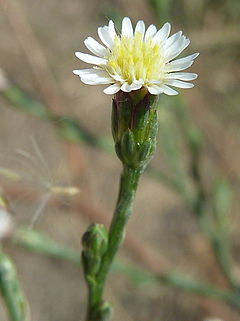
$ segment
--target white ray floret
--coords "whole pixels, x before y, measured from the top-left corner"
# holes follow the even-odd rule
[[[183,35],[181,30],[169,37],[171,28],[170,23],[166,23],[158,31],[155,25],[151,25],[146,29],[144,22],[141,20],[137,22],[135,29],[133,28],[131,20],[126,16],[122,22],[121,34],[116,34],[114,23],[110,20],[108,26],[98,27],[98,35],[102,44],[91,37],[86,38],[84,43],[91,54],[79,52],[75,53],[78,58],[84,62],[94,65],[92,69],[87,69],[73,70],[74,74],[78,75],[83,83],[91,85],[106,84],[110,84],[103,92],[107,94],[114,94],[121,90],[125,92],[130,92],[145,87],[152,95],[158,95],[162,93],[169,95],[175,95],[179,93],[171,87],[184,88],[192,88],[194,85],[188,82],[197,78],[197,73],[181,72],[193,65],[194,59],[200,54],[196,53],[179,59],[173,60],[189,45],[190,40]]]
[[[135,35],[139,32],[141,34],[142,38],[143,39],[145,32],[145,23],[141,20],[137,22],[135,29]]]
[[[149,37],[150,38],[151,38],[156,34],[157,30],[156,26],[152,25],[150,25],[146,31],[145,38],[145,43]]]

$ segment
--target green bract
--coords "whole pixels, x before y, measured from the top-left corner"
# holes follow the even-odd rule
[[[146,90],[144,89],[128,93],[121,91],[116,94],[113,100],[112,115],[112,132],[115,143],[115,147],[117,155],[124,165],[134,169],[140,168],[143,170],[149,162],[153,155],[156,145],[156,138],[158,126],[157,112],[158,104],[158,96],[149,94]]]

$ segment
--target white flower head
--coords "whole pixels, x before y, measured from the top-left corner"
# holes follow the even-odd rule
[[[10,216],[4,208],[0,207],[0,240],[2,239],[9,234],[13,227],[13,223],[11,218]]]
[[[165,23],[159,31],[154,25],[150,25],[145,32],[145,25],[142,20],[138,21],[134,30],[130,19],[126,16],[122,22],[121,36],[116,33],[113,21],[109,21],[109,25],[98,28],[98,35],[103,45],[91,37],[88,37],[84,42],[86,46],[95,56],[80,52],[75,53],[78,58],[87,63],[94,65],[91,69],[74,70],[73,73],[80,76],[82,82],[90,85],[107,84],[111,85],[104,89],[104,93],[109,94],[114,94],[121,90],[125,92],[130,92],[144,87],[148,90],[150,94],[157,95],[163,93],[170,95],[175,95],[179,93],[170,87],[172,86],[180,88],[192,88],[194,85],[188,82],[197,78],[197,73],[181,72],[192,65],[194,60],[199,54],[197,53],[175,60],[174,59],[189,45],[190,41],[180,31],[169,37],[171,27],[169,23]]]

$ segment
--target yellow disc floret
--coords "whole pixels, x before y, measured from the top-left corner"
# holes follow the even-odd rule
[[[121,77],[124,81],[130,84],[135,80],[143,81],[144,84],[148,84],[148,82],[152,80],[159,81],[163,78],[164,74],[164,69],[165,63],[163,57],[161,48],[159,44],[154,42],[152,38],[144,40],[142,34],[137,31],[133,37],[121,36],[121,38],[117,36],[115,38],[115,42],[110,52],[106,68],[109,74],[113,75],[117,75]]]

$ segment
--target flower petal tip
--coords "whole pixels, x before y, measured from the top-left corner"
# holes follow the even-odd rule
[[[77,70],[73,70],[72,73],[79,76],[79,71]]]

